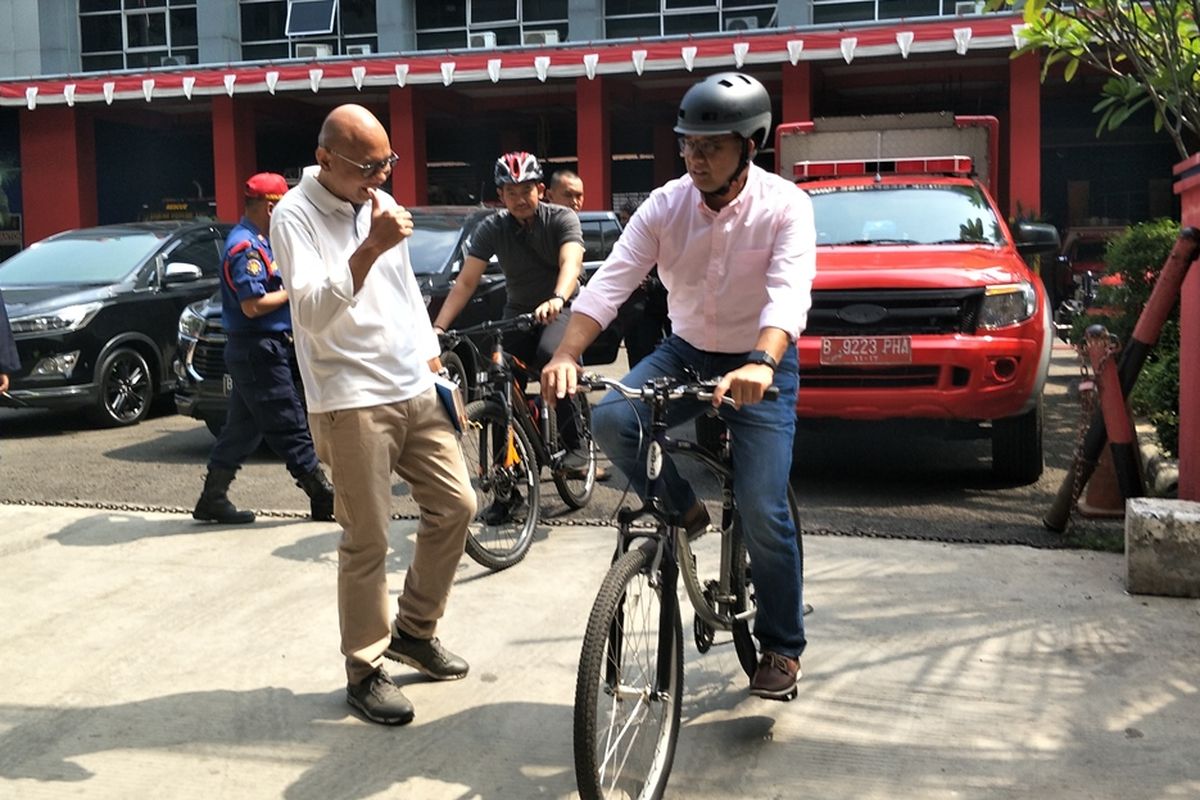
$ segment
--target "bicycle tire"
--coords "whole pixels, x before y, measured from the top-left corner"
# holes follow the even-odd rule
[[[493,401],[473,401],[465,407],[469,426],[462,438],[463,451],[476,495],[478,509],[476,517],[468,527],[465,551],[474,561],[487,568],[498,571],[511,567],[523,559],[531,546],[540,514],[540,472],[531,443],[520,425],[511,424],[516,463],[505,467],[504,458],[497,459],[495,443],[504,441],[503,431],[507,428],[503,406]],[[496,503],[499,507],[512,504],[514,490],[527,506],[522,519],[520,509],[512,518],[489,524],[484,520]]]
[[[574,705],[574,759],[577,784],[582,800],[653,800],[664,795],[679,736],[683,671],[682,630],[677,597],[672,596],[674,612],[669,622],[674,631],[664,654],[659,634],[663,598],[661,581],[651,587],[649,571],[654,560],[654,547],[649,545],[626,552],[610,567],[591,610],[580,658]],[[654,691],[659,661],[670,658],[668,686],[657,697]],[[648,722],[657,726],[657,731],[642,730]]]
[[[582,471],[582,478],[560,465],[553,470],[552,477],[557,490],[563,502],[575,511],[587,505],[594,491],[597,468],[597,448],[591,433],[591,418],[590,405],[583,393],[577,393],[568,400],[576,404],[575,418],[581,427],[580,438],[587,451],[587,465]],[[551,451],[565,451],[565,444],[561,438],[557,422],[557,414],[551,410],[547,419],[550,433]]]
[[[739,515],[734,515],[733,530],[729,533],[733,538],[733,551],[731,584],[734,588],[736,613],[745,611],[754,600],[753,587]],[[740,620],[735,622],[732,628],[732,635],[739,662],[748,677],[752,678],[757,668],[759,654],[751,632],[748,620]],[[801,568],[803,574],[803,545],[798,504],[790,485],[787,492],[789,509],[795,528]]]

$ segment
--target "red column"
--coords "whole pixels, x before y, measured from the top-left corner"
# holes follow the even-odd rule
[[[235,223],[240,218],[244,210],[244,183],[257,169],[254,114],[249,101],[225,96],[215,96],[212,105],[213,145],[215,193],[218,219]]]
[[[397,87],[389,91],[390,136],[393,150],[400,158],[392,175],[392,193],[399,203],[406,206],[423,205],[428,202],[428,177],[425,120],[423,110],[415,99],[416,88],[412,87]]]
[[[611,161],[611,150],[607,93],[604,79],[600,77],[592,79],[582,77],[577,79],[577,142],[578,172],[585,186],[585,210],[607,210],[612,206]]]
[[[1180,387],[1179,468],[1178,499],[1200,501],[1200,265],[1192,264],[1181,288],[1180,327]],[[1182,225],[1200,228],[1200,153],[1175,166],[1175,172],[1179,179],[1174,188],[1181,200]]]
[[[19,120],[24,243],[31,244],[59,231],[96,225],[98,221],[94,128],[91,117],[72,107],[49,106],[22,112]]]
[[[1019,206],[1024,212],[1035,213],[1040,211],[1041,190],[1040,161],[1041,150],[1040,141],[1040,63],[1036,54],[1027,54],[1010,61],[1009,108],[1006,130],[1009,175],[1007,209],[1010,216],[1015,216]],[[999,165],[991,165],[995,170]]]
[[[781,118],[776,123],[786,123],[811,121],[813,113],[812,104],[812,79],[810,62],[801,61],[794,65],[784,64],[782,68]],[[776,153],[775,171],[779,173],[778,153]],[[773,144],[772,140],[767,144]]]

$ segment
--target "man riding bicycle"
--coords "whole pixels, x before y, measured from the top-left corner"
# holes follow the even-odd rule
[[[734,478],[756,590],[757,612],[753,629],[763,654],[751,683],[751,694],[769,699],[790,699],[800,676],[800,656],[805,648],[802,564],[787,498],[795,420],[798,365],[795,341],[805,327],[815,269],[815,232],[810,198],[791,182],[757,167],[751,159],[766,143],[771,123],[771,102],[766,90],[755,78],[739,73],[720,73],[693,85],[681,100],[675,129],[688,174],[655,190],[632,219],[611,254],[579,296],[562,342],[542,373],[542,392],[548,401],[575,392],[581,356],[655,264],[666,290],[673,333],[621,381],[635,387],[655,378],[721,377],[712,403],[731,432]],[[598,444],[641,494],[647,486],[644,451],[648,438],[648,411],[610,395],[594,408],[593,433]],[[668,497],[689,536],[699,535],[710,521],[707,509],[668,459],[663,467]],[[676,403],[669,411],[668,423],[673,426],[704,413],[703,404]],[[780,389],[777,402],[759,402],[772,384]],[[719,405],[726,395],[735,400],[734,408]]]
[[[505,335],[504,348],[534,370],[540,370],[554,352],[562,338],[571,314],[566,305],[578,288],[584,250],[582,233],[577,214],[569,208],[540,201],[545,188],[542,168],[536,157],[528,152],[512,152],[499,157],[493,171],[499,197],[506,210],[485,219],[473,230],[462,270],[433,323],[434,332],[442,333],[450,326],[472,296],[491,256],[496,255],[506,279],[507,300],[503,313],[505,318],[531,312],[540,324],[530,331],[515,331]],[[558,407],[558,424],[569,452],[563,460],[566,467],[578,470],[587,469],[588,453],[583,450],[573,405],[565,402]],[[495,504],[482,512],[486,524],[500,524],[518,511],[522,499],[516,493],[506,508]]]

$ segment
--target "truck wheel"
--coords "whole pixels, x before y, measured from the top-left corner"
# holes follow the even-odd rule
[[[994,478],[1007,484],[1024,485],[1035,482],[1043,472],[1043,404],[1040,396],[1036,406],[1027,412],[1018,416],[994,420],[992,427],[992,470]]]

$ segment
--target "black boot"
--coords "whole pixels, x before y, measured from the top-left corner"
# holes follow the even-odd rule
[[[311,472],[298,479],[295,483],[306,492],[310,499],[311,518],[315,521],[334,521],[334,488],[328,480],[322,469],[318,466]]]
[[[227,492],[236,474],[233,470],[210,468],[206,476],[204,488],[193,512],[193,518],[197,520],[216,522],[226,524],[246,524],[254,522],[255,516],[253,512],[248,510],[242,511],[237,509],[228,498]]]

